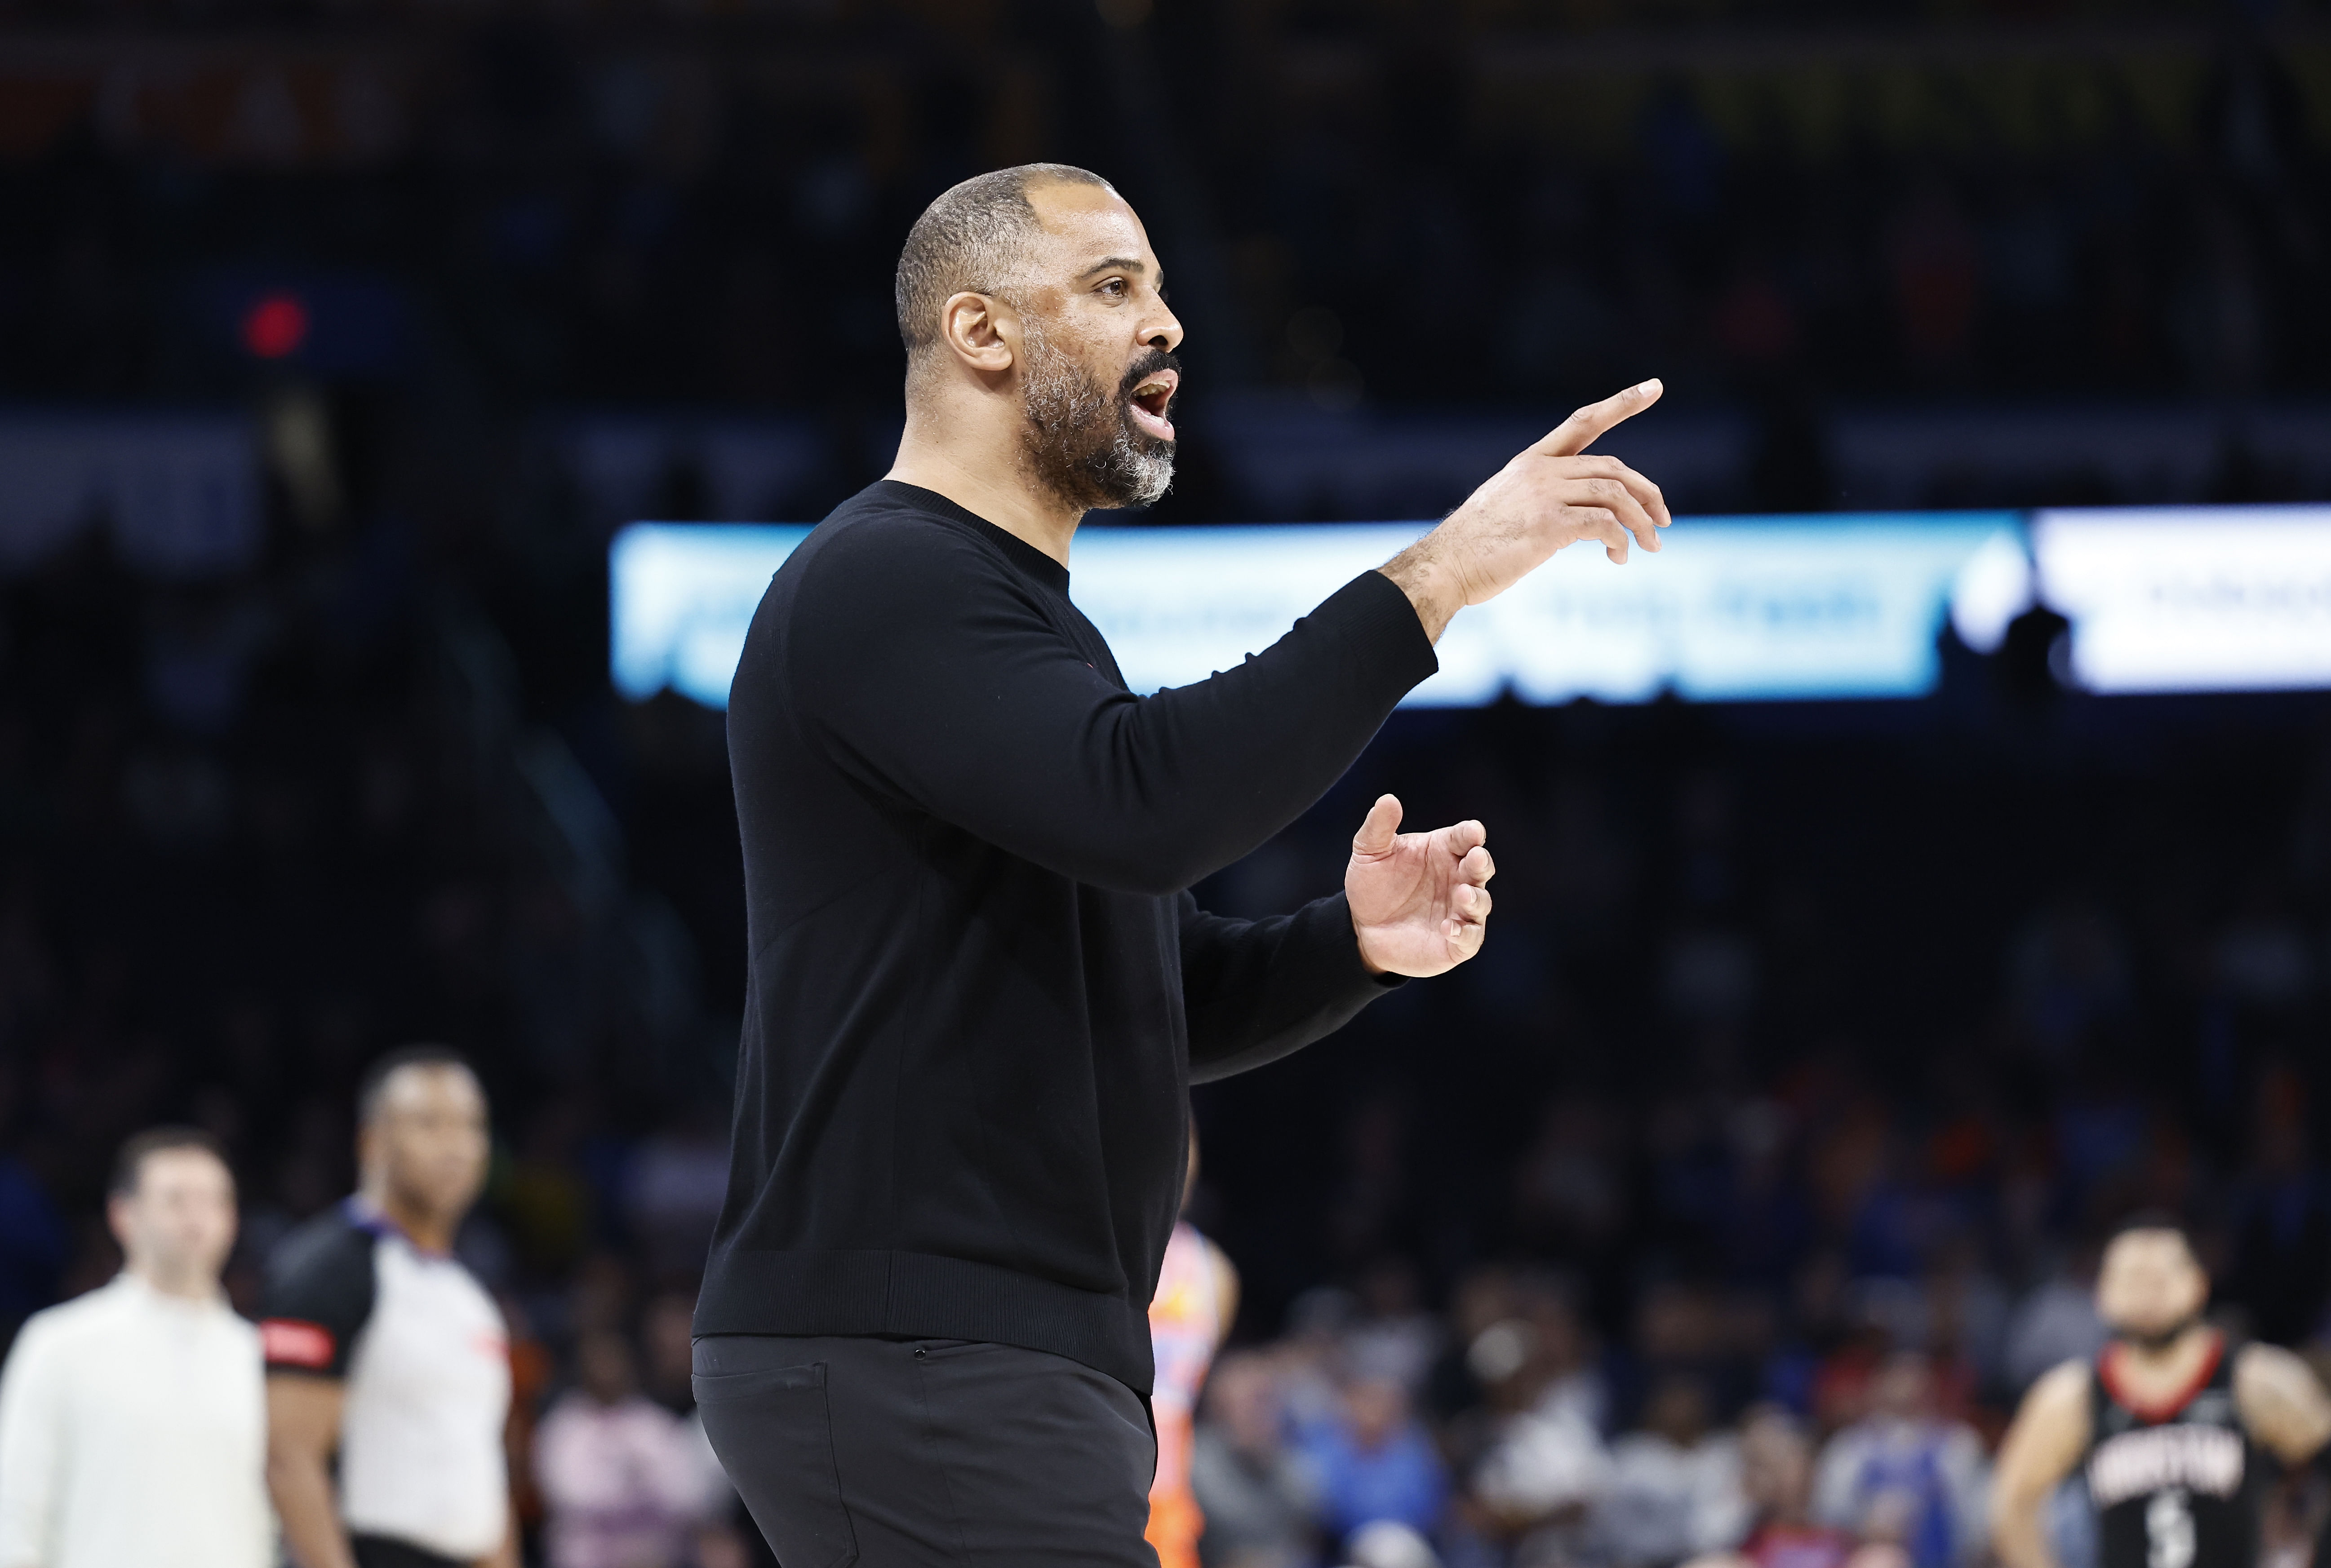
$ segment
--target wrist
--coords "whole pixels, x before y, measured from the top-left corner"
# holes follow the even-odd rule
[[[1350,916],[1355,945],[1363,966],[1371,976],[1381,977],[1391,972],[1385,966],[1377,963],[1371,954],[1365,934],[1355,915]]]
[[[1466,603],[1461,584],[1434,547],[1434,536],[1429,535],[1379,569],[1408,596],[1430,641],[1437,643],[1452,616]]]

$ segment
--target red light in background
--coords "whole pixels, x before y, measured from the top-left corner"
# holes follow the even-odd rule
[[[281,358],[296,351],[308,337],[311,321],[304,302],[294,294],[279,292],[262,296],[247,310],[241,324],[243,345],[252,356],[266,358]]]

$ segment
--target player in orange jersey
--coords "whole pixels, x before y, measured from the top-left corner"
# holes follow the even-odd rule
[[[1198,1568],[1197,1544],[1204,1520],[1190,1487],[1194,1408],[1213,1355],[1235,1318],[1239,1288],[1238,1273],[1223,1250],[1185,1219],[1177,1223],[1166,1250],[1157,1288],[1148,1313],[1156,1369],[1152,1402],[1157,1441],[1157,1465],[1150,1494],[1150,1514],[1146,1537],[1157,1553],[1161,1568]],[[1194,1121],[1183,1203],[1185,1213],[1198,1173],[1198,1145]]]

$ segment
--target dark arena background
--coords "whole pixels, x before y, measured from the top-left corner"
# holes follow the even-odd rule
[[[634,522],[808,524],[885,469],[902,419],[890,279],[907,225],[956,180],[1038,157],[1099,170],[1145,214],[1190,336],[1175,489],[1112,531],[1431,520],[1576,404],[1657,374],[1668,395],[1609,445],[1664,486],[1679,516],[1668,555],[1611,569],[1583,546],[1546,569],[1569,583],[1682,561],[1698,518],[1746,538],[1779,513],[1817,567],[1829,515],[1991,510],[2012,546],[2007,599],[1969,621],[1964,573],[1916,610],[1917,668],[1896,685],[1504,691],[1399,711],[1349,777],[1292,830],[1197,889],[1223,912],[1274,912],[1334,889],[1366,803],[1392,789],[1416,826],[1480,817],[1500,869],[1479,960],[1403,991],[1294,1060],[1194,1092],[1204,1162],[1191,1215],[1238,1266],[1245,1290],[1200,1427],[1216,1459],[1207,1568],[1345,1563],[1658,1568],[1727,1546],[1728,1433],[1770,1401],[1826,1440],[1816,1506],[1848,1519],[1857,1479],[1838,1445],[1889,1420],[1917,1439],[1915,1568],[1979,1564],[1984,1458],[2036,1374],[2102,1342],[2087,1295],[2104,1235],[2133,1209],[2183,1216],[2240,1331],[2331,1360],[2331,14],[2318,0],[0,0],[0,1335],[119,1267],[100,1212],[113,1149],[140,1126],[191,1121],[231,1151],[243,1213],[229,1291],[250,1311],[271,1244],[351,1189],[352,1088],[369,1059],[414,1039],[466,1052],[493,1095],[494,1173],[461,1249],[511,1318],[523,1419],[567,1395],[583,1343],[620,1336],[650,1397],[687,1408],[686,1321],[721,1191],[747,943],[722,714],[661,679],[627,696],[611,676],[611,548]],[[2222,546],[2146,603],[2217,606],[2200,673],[2115,677],[2047,552],[2100,508],[2307,503],[2158,524]],[[2269,1510],[2269,1554],[2304,1568],[2311,1483],[2296,1478]],[[556,1524],[520,1419],[512,1454],[533,1561]],[[759,1541],[716,1519],[657,1568],[747,1562]]]

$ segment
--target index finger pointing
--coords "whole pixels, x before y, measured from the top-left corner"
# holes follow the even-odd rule
[[[1558,427],[1527,451],[1533,455],[1560,457],[1576,455],[1608,430],[1626,419],[1649,408],[1661,394],[1663,387],[1659,378],[1651,378],[1595,404],[1578,409]]]

